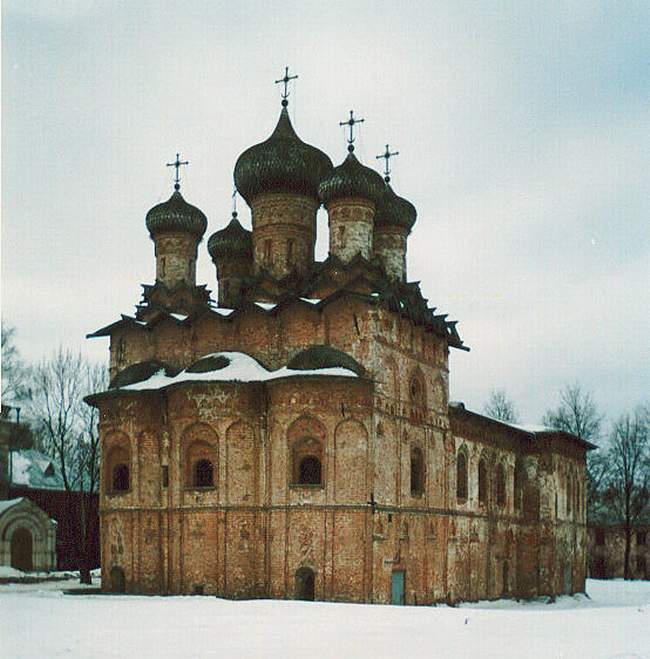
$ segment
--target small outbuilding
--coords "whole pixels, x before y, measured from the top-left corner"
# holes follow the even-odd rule
[[[35,504],[25,497],[0,501],[0,566],[9,566],[22,571],[42,571],[56,569],[56,522],[52,519]]]

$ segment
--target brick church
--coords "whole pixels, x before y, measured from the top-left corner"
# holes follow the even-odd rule
[[[454,323],[430,308],[417,283],[407,281],[407,247],[417,210],[383,178],[355,157],[352,113],[348,154],[336,167],[325,153],[298,138],[287,109],[286,90],[277,124],[269,138],[243,151],[234,168],[235,187],[250,209],[252,232],[243,227],[235,211],[229,223],[210,237],[206,246],[217,271],[218,301],[196,279],[197,252],[207,227],[206,215],[181,196],[177,160],[175,190],[169,199],[148,211],[145,224],[155,246],[156,273],[133,317],[126,316],[88,336],[110,338],[110,388],[86,399],[99,408],[102,447],[101,524],[102,586],[105,591],[168,594],[207,594],[233,598],[283,598],[409,604],[577,592],[584,590],[586,565],[585,456],[590,445],[571,435],[543,428],[507,425],[449,402],[448,350],[466,350]],[[329,255],[324,262],[315,261],[316,213],[323,204],[329,222]]]

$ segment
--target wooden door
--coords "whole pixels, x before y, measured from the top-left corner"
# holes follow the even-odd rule
[[[33,567],[32,553],[33,547],[33,541],[31,532],[27,529],[23,528],[19,528],[12,534],[11,545],[11,566],[22,571],[31,571]]]

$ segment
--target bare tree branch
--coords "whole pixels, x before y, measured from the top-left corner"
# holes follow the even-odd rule
[[[87,565],[88,545],[95,503],[94,494],[98,489],[100,452],[97,410],[83,403],[84,395],[104,389],[107,383],[106,368],[86,362],[80,354],[60,348],[51,358],[38,364],[32,371],[29,411],[35,422],[42,449],[55,459],[59,467],[68,496],[70,512],[75,508],[72,504],[72,493],[80,500],[79,547],[80,570],[83,582],[90,583],[90,574]]]
[[[645,514],[650,512],[650,407],[639,408],[632,414],[624,414],[613,425],[611,434],[610,445],[607,455],[608,467],[605,478],[604,503],[614,520],[623,526],[625,537],[624,578],[631,578],[630,563],[631,537],[634,527]]]
[[[491,390],[488,400],[484,407],[485,413],[492,418],[509,423],[517,423],[519,420],[513,401],[509,398],[504,390]]]

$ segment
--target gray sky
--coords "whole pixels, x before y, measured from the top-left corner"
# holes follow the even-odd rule
[[[356,153],[367,165],[381,167],[375,159],[387,142],[401,153],[393,163],[394,189],[417,205],[418,221],[409,241],[409,278],[419,280],[429,303],[456,320],[470,353],[451,352],[451,397],[480,410],[491,388],[504,388],[515,401],[523,421],[538,421],[564,384],[579,381],[611,417],[650,397],[650,5],[646,2],[324,2],[268,2],[5,0],[2,4],[2,316],[18,329],[18,347],[27,359],[36,360],[63,343],[97,359],[107,359],[107,340],[84,340],[84,335],[134,310],[142,283],[154,280],[153,246],[143,225],[147,209],[170,196],[172,168],[164,168],[178,150],[191,164],[183,170],[183,195],[209,216],[208,236],[229,221],[233,166],[240,152],[270,135],[279,113],[279,87],[272,85],[288,64],[300,77],[290,100],[291,117],[300,137],[326,151],[337,165],[345,155],[345,136],[339,124],[352,108],[363,118]],[[215,274],[203,241],[197,279],[215,288]],[[326,217],[319,213],[319,258],[327,256]],[[249,212],[240,202],[241,218],[250,227]]]

